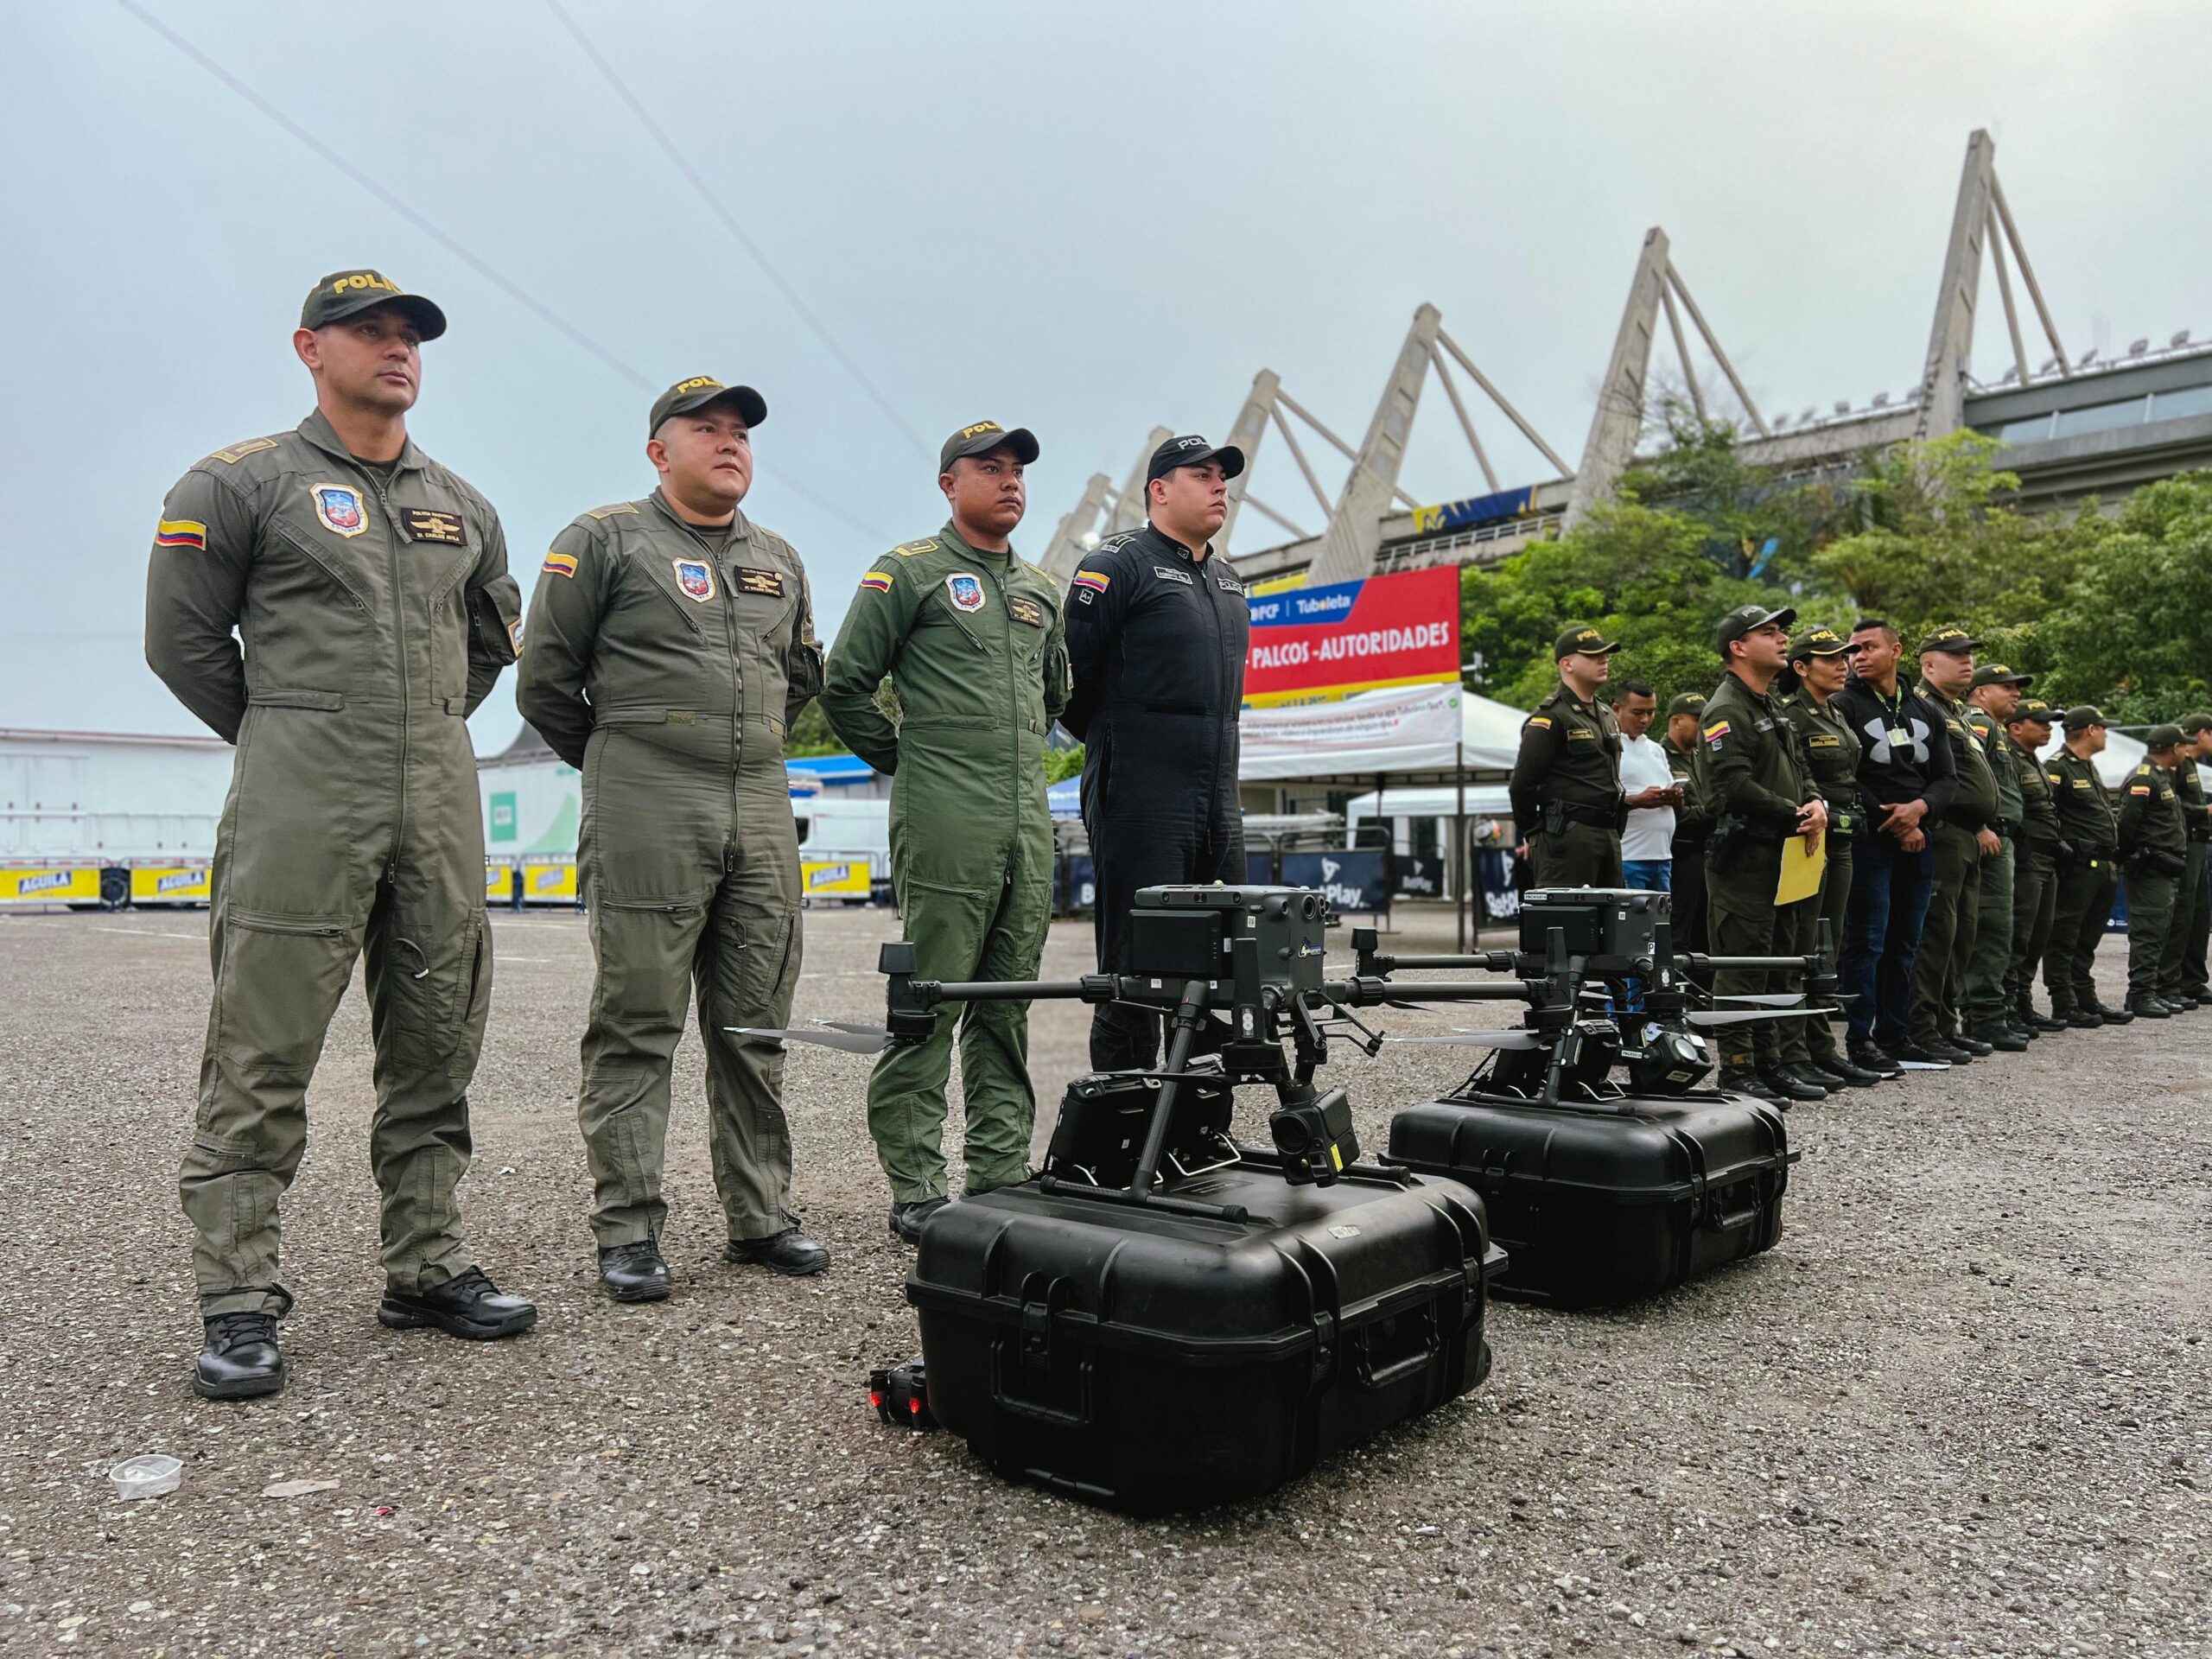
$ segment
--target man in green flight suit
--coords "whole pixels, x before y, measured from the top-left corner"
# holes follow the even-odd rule
[[[1957,626],[1937,628],[1920,643],[1922,678],[1916,690],[1942,716],[1955,766],[1956,787],[1950,803],[1928,832],[1933,891],[1912,971],[1909,1051],[1897,1058],[1933,1058],[1956,1066],[1992,1053],[1994,1046],[1964,1033],[1960,1023],[1961,994],[1978,932],[1980,862],[2003,849],[1996,827],[1999,807],[1996,778],[1967,721],[1963,699],[1971,687],[1979,642]]]
[[[1999,849],[1980,861],[1976,902],[1976,938],[1959,993],[1965,1035],[2000,1052],[2024,1052],[2033,1032],[2014,1030],[2005,976],[2012,957],[2012,932],[2019,850],[2025,829],[2025,799],[2014,750],[2002,725],[2033,679],[1999,663],[1978,664],[1972,677],[1965,715],[1970,733],[1987,762],[1997,791]]]
[[[2173,785],[2174,773],[2183,763],[2183,734],[2177,725],[2164,724],[2152,728],[2145,736],[2146,755],[2122,785],[2117,817],[2119,855],[2125,874],[2128,912],[2127,1011],[2139,1017],[2162,1020],[2180,1010],[2160,998],[2157,990],[2167,957],[2167,937],[2174,918],[2177,883],[2187,867],[2188,836],[2184,809]]]
[[[147,573],[148,662],[188,709],[238,750],[233,780],[218,830],[209,935],[214,982],[194,1131],[180,1179],[206,1335],[194,1386],[206,1398],[239,1398],[276,1392],[285,1378],[276,1326],[293,1300],[278,1279],[278,1206],[306,1148],[305,1094],[333,1016],[362,953],[377,1059],[370,1156],[381,1198],[383,1324],[489,1339],[529,1330],[536,1308],[493,1287],[461,1236],[456,1189],[472,1154],[467,1094],[481,1046],[493,978],[474,758],[465,722],[520,647],[520,607],[499,519],[482,495],[412,445],[404,423],[420,388],[421,345],[445,332],[443,313],[371,270],[327,276],[308,296],[292,345],[315,382],[316,410],[294,430],[220,448],[193,467],[166,497]]]
[[[2179,722],[2183,738],[2180,758],[2173,774],[2174,787],[2183,806],[2189,837],[2186,866],[2178,881],[2176,906],[2158,995],[2162,1000],[2183,1009],[2199,1007],[2212,999],[2212,988],[2206,984],[2207,943],[2212,937],[2212,891],[2207,882],[2208,849],[2212,847],[2212,803],[2209,803],[2198,770],[2198,761],[2212,755],[2212,715],[2192,714]]]
[[[1788,656],[1797,685],[1780,703],[1781,713],[1803,743],[1803,764],[1827,811],[1827,857],[1817,898],[1781,908],[1777,954],[1809,956],[1821,948],[1821,923],[1827,922],[1829,950],[1840,953],[1853,870],[1853,854],[1862,811],[1857,773],[1863,744],[1832,700],[1845,683],[1857,645],[1831,627],[1818,626],[1802,630],[1791,641]],[[1881,1073],[1858,1066],[1838,1052],[1830,1020],[1819,1017],[1776,1021],[1779,1062],[1783,1071],[1823,1090],[1871,1086],[1885,1080]]]
[[[1770,688],[1785,666],[1795,610],[1748,604],[1727,613],[1716,630],[1716,645],[1728,671],[1704,709],[1695,766],[1696,794],[1715,824],[1707,847],[1708,936],[1713,955],[1771,956],[1785,952],[1784,914],[1776,905],[1784,844],[1799,835],[1815,849],[1828,826],[1827,807],[1803,764],[1796,730],[1781,715]],[[1827,1088],[1783,1071],[1777,1021],[1723,1027],[1718,1086],[1780,1104],[1825,1098]],[[1721,997],[1757,995],[1769,990],[1767,969],[1723,969],[1714,973],[1713,993]]]
[[[786,1025],[803,956],[798,853],[782,748],[789,727],[820,689],[821,663],[805,569],[791,544],[740,511],[753,477],[752,435],[767,413],[758,391],[698,375],[674,385],[651,406],[645,453],[661,480],[650,497],[585,512],[554,538],[531,601],[529,652],[518,677],[518,705],[560,758],[583,773],[579,861],[597,971],[582,1046],[578,1119],[595,1186],[592,1221],[602,1287],[619,1302],[659,1301],[671,1290],[660,1243],[668,1211],[662,1189],[673,1058],[696,990],[706,1058],[709,1147],[726,1225],[725,1260],[798,1276],[823,1271],[830,1254],[799,1231],[789,1207],[793,1150],[781,1095],[785,1058],[779,1042],[734,1030]]]
[[[1032,434],[983,421],[956,431],[941,447],[939,482],[951,516],[937,534],[900,545],[876,560],[866,574],[830,654],[822,704],[830,725],[862,760],[893,778],[890,828],[894,887],[920,977],[937,980],[1027,980],[1036,977],[1049,925],[1054,846],[1043,769],[1047,735],[1067,703],[1068,672],[1061,596],[1054,583],[1014,553],[1008,539],[1026,512],[1025,468],[1039,453]],[[946,1200],[947,1173],[942,1146],[951,1046],[958,1023],[965,1116],[966,1191],[970,1196],[1027,1179],[1036,1104],[1027,1071],[1027,1005],[984,1001],[940,1013],[928,1043],[889,1049],[876,1065],[868,1091],[869,1128],[891,1188],[890,1231],[910,1243]],[[888,676],[901,714],[895,726],[875,700]]]
[[[1561,680],[1525,720],[1508,790],[1520,842],[1516,853],[1530,862],[1535,886],[1620,888],[1623,882],[1621,835],[1625,808],[1619,773],[1621,740],[1611,707],[1597,700],[1598,690],[1610,676],[1610,656],[1619,645],[1604,639],[1597,628],[1573,623],[1559,636],[1554,657]]]
[[[2011,747],[2023,798],[2024,827],[2015,861],[2012,936],[2005,982],[2013,1029],[2031,1036],[2069,1030],[2065,1020],[2042,1015],[2032,1004],[2033,976],[2050,944],[2056,900],[2056,866],[2065,845],[2059,822],[2055,795],[2038,752],[2050,739],[2054,712],[2044,698],[2023,696],[2005,721],[2006,741]]]
[[[2116,815],[2093,760],[2107,746],[2107,724],[2101,711],[2092,705],[2075,705],[2063,715],[2064,746],[2045,762],[2045,777],[2052,787],[2063,842],[2057,871],[2057,895],[2044,975],[2056,1016],[2078,1029],[2129,1023],[2133,1014],[2101,1004],[2094,982],[2094,962],[2111,913],[2118,880]]]

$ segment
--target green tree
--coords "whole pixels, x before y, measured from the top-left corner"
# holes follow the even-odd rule
[[[785,753],[792,757],[815,756],[846,753],[846,747],[830,728],[818,702],[810,702],[800,714],[785,740]]]
[[[2094,702],[2120,724],[2148,723],[2212,708],[2206,677],[2212,672],[2212,472],[2195,472],[2148,486],[2130,497],[2115,518],[2076,525],[2076,578],[2067,594],[2033,630],[2023,659],[2044,676],[2037,690],[2058,703]]]

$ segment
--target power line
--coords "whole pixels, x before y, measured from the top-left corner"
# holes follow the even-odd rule
[[[658,391],[654,382],[544,304],[293,118],[135,0],[118,0],[118,3],[283,130],[550,327],[642,391]],[[851,528],[885,543],[895,538],[863,522],[783,470],[762,465],[757,470]]]
[[[773,266],[761,245],[748,233],[605,57],[594,45],[559,0],[545,0],[545,3],[596,69],[699,196],[828,351],[920,455],[930,459],[931,450],[830,333],[793,285]]]

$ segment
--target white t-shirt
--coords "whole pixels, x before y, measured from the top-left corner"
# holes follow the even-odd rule
[[[1622,837],[1623,861],[1669,860],[1676,815],[1671,806],[1630,810]],[[1674,779],[1663,747],[1648,736],[1631,738],[1624,735],[1619,772],[1623,790],[1631,797],[1645,788],[1672,785]]]

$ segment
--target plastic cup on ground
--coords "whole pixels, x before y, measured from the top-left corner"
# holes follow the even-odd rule
[[[179,1485],[182,1466],[181,1460],[162,1454],[140,1454],[113,1465],[107,1473],[119,1497],[129,1500],[155,1497],[174,1491]]]

